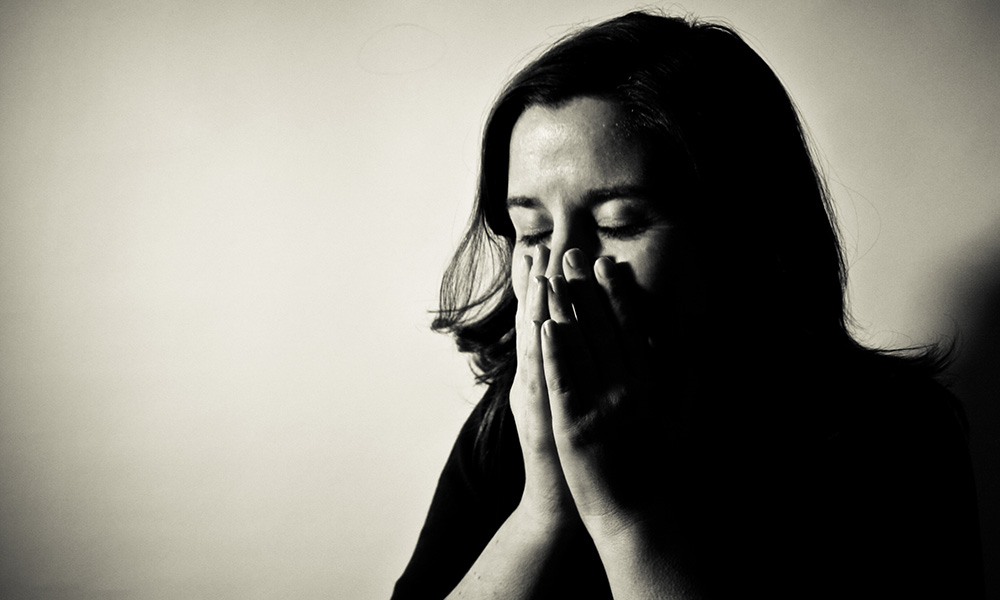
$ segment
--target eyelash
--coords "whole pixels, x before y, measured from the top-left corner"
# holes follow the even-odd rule
[[[597,230],[600,236],[615,240],[620,240],[632,238],[641,233],[646,227],[641,224],[631,224],[615,227],[598,227]],[[550,231],[521,235],[516,241],[520,244],[526,246],[534,246],[539,244],[551,235]]]
[[[516,241],[518,243],[525,246],[536,246],[550,236],[550,232],[540,232],[542,233],[525,234],[518,237]]]
[[[606,237],[617,240],[628,239],[636,236],[643,232],[646,228],[645,223],[634,223],[615,227],[599,227],[597,231]]]

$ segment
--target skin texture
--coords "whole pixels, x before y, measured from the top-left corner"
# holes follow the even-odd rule
[[[667,254],[674,229],[660,209],[664,202],[648,172],[641,146],[620,132],[618,107],[606,101],[583,97],[558,107],[528,107],[512,132],[508,185],[508,209],[516,234],[513,276],[518,303],[519,367],[510,398],[530,473],[524,499],[541,513],[559,521],[569,502],[564,493],[569,490],[580,515],[586,520],[592,516],[613,517],[629,507],[617,506],[614,487],[600,471],[616,462],[650,458],[616,456],[615,451],[626,451],[617,441],[628,432],[650,391],[644,317],[640,316],[637,298],[665,296],[672,270]],[[569,474],[568,489],[561,484]]]
[[[518,366],[509,398],[524,458],[525,488],[519,505],[451,596],[526,598],[546,588],[546,566],[559,559],[559,549],[584,534],[593,538],[616,598],[693,597],[683,570],[683,548],[671,534],[670,514],[664,514],[664,498],[643,482],[658,481],[666,457],[648,442],[658,438],[654,398],[662,402],[663,390],[650,378],[649,312],[640,310],[644,300],[669,301],[673,268],[670,258],[674,228],[661,209],[666,204],[661,189],[650,175],[641,144],[621,132],[617,105],[585,96],[555,107],[530,106],[516,123],[511,137],[507,204],[516,235],[512,274],[518,305],[516,320]]]
[[[605,255],[615,262],[629,264],[639,287],[654,294],[664,293],[669,272],[666,259],[671,230],[670,223],[658,209],[663,202],[660,186],[648,174],[641,145],[620,132],[617,107],[608,102],[591,98],[578,98],[556,108],[530,106],[516,123],[511,137],[508,188],[509,213],[517,235],[512,264],[515,293],[522,305],[526,299],[524,256],[535,254],[537,244],[547,246],[552,255],[543,272],[547,277],[564,275],[562,258],[569,249],[576,248],[592,260]],[[527,201],[529,206],[509,206],[515,199]],[[617,194],[598,194],[614,190],[624,192]]]

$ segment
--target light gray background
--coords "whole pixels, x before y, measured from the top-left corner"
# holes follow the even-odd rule
[[[0,1],[0,594],[7,598],[383,598],[408,559],[450,444],[479,393],[450,341],[427,331],[441,273],[465,222],[475,183],[479,131],[489,103],[517,64],[576,24],[617,14],[633,6],[627,2],[485,2],[432,0],[380,1]],[[851,306],[870,344],[907,345],[961,333],[960,385],[970,409],[983,503],[997,507],[997,386],[1000,297],[1000,78],[996,2],[737,2],[688,0],[667,10],[728,19],[774,67],[800,106],[832,181],[851,262]],[[984,510],[988,551],[996,553],[996,508]]]

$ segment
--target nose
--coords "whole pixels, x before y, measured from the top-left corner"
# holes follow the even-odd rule
[[[593,261],[602,254],[602,248],[595,224],[588,224],[586,219],[568,217],[554,223],[550,243],[550,254],[546,270],[546,276],[564,275],[562,266],[564,253],[575,248],[581,250],[589,261]]]

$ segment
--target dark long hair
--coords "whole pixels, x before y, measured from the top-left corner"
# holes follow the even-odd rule
[[[751,340],[752,348],[769,339],[769,348],[883,359],[936,374],[943,365],[942,355],[932,347],[904,353],[865,349],[851,337],[845,302],[846,270],[827,187],[814,162],[795,107],[774,72],[731,28],[718,24],[635,12],[581,30],[560,40],[522,70],[506,85],[489,115],[484,132],[477,198],[468,228],[444,276],[433,330],[453,334],[460,350],[471,354],[479,382],[489,385],[481,406],[484,413],[479,438],[481,452],[488,452],[503,428],[516,361],[514,346],[515,299],[509,273],[514,234],[505,207],[509,143],[514,124],[529,105],[557,106],[579,96],[590,96],[614,102],[622,108],[628,126],[680,191],[675,210],[695,244],[704,283],[701,321],[708,324],[686,343],[716,346],[722,330]]]

